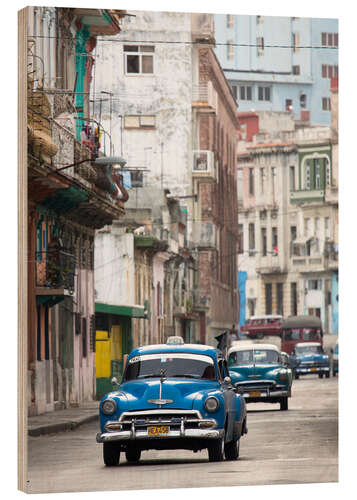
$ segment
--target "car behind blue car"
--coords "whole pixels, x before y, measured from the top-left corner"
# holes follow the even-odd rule
[[[140,459],[142,450],[187,449],[195,452],[204,449],[208,449],[209,461],[234,460],[238,459],[240,438],[247,432],[247,418],[244,398],[235,391],[230,379],[227,364],[220,351],[210,346],[202,345],[184,344],[181,338],[169,338],[168,344],[152,345],[135,349],[128,357],[122,381],[118,389],[106,395],[100,402],[100,424],[101,432],[97,434],[97,442],[103,443],[103,456],[105,465],[112,466],[119,464],[121,452],[125,452],[126,459],[131,462],[136,462]]]
[[[316,342],[305,342],[296,344],[290,358],[290,363],[294,372],[295,379],[298,379],[300,376],[310,374],[318,374],[319,378],[323,378],[324,374],[327,379],[330,375],[330,363],[329,356],[324,351],[320,343]]]
[[[236,388],[244,397],[247,403],[252,402],[280,403],[280,410],[288,410],[288,399],[291,395],[292,375],[291,369],[287,366],[286,355],[284,356],[274,344],[251,344],[244,342],[238,342],[229,350],[228,359],[231,379]]]

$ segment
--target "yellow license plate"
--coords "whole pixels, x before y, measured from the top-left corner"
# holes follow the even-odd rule
[[[149,436],[153,436],[164,435],[169,433],[169,426],[148,426],[148,434]]]
[[[311,370],[311,371],[315,371],[318,369],[316,367],[312,367]]]
[[[253,392],[249,392],[249,396],[252,397],[257,397],[261,396],[261,392],[259,391],[251,391]]]

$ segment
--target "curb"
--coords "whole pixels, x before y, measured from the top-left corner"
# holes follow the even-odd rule
[[[75,429],[84,424],[87,423],[98,420],[100,416],[96,415],[91,415],[75,421],[71,420],[66,421],[57,423],[40,425],[28,428],[28,435],[33,437],[37,437],[41,435],[56,433]]]

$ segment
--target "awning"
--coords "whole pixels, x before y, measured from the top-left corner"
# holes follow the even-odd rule
[[[137,318],[147,318],[148,316],[147,311],[144,306],[138,305],[112,305],[100,303],[95,302],[95,312],[100,313],[111,314],[121,316],[127,316]]]

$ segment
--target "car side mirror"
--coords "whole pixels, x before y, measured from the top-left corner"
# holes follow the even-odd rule
[[[120,385],[116,377],[113,377],[111,380],[111,384],[114,386],[118,386]]]

